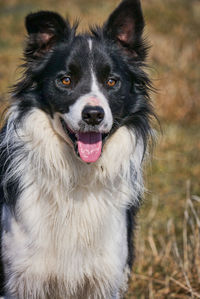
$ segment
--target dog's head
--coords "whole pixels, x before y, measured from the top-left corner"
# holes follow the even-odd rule
[[[26,19],[26,26],[28,34],[27,46],[25,50],[26,64],[25,78],[17,86],[15,95],[22,100],[21,104],[22,112],[30,106],[36,106],[47,112],[57,133],[71,146],[75,149],[75,153],[85,162],[96,162],[100,156],[107,138],[119,127],[123,125],[132,126],[145,140],[149,127],[148,120],[151,109],[148,99],[148,88],[149,80],[141,68],[146,54],[146,49],[142,37],[144,22],[141,7],[139,0],[124,0],[110,16],[102,28],[94,27],[89,34],[76,35],[76,24],[72,28],[69,23],[56,13],[47,11],[29,14]]]

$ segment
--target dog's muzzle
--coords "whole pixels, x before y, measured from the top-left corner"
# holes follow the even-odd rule
[[[84,162],[89,163],[96,162],[101,155],[102,151],[103,143],[105,139],[108,135],[108,133],[104,133],[103,127],[105,120],[105,114],[104,109],[100,106],[95,106],[86,104],[88,105],[84,106],[81,113],[80,128],[79,130],[74,131],[71,129],[63,118],[61,118],[61,123],[63,128],[65,132],[70,138],[74,146],[75,150],[78,155]]]

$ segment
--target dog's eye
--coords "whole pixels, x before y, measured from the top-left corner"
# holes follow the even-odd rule
[[[106,86],[113,87],[116,85],[117,81],[118,80],[112,79],[108,79],[110,80],[107,80],[106,84],[108,85]]]
[[[68,76],[64,77],[61,79],[62,84],[66,86],[69,86],[71,83],[71,78]]]

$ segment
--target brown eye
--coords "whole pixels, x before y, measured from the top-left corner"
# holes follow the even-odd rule
[[[114,79],[111,79],[107,80],[106,84],[110,87],[114,87],[116,85],[117,81]]]
[[[63,85],[68,86],[71,84],[71,78],[68,76],[63,78],[62,77],[61,81]]]

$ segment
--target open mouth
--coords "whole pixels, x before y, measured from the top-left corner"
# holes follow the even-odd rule
[[[99,132],[73,132],[67,125],[65,121],[61,118],[60,119],[61,123],[64,131],[70,139],[71,140],[74,147],[74,149],[77,155],[85,162],[89,163],[96,162],[99,158],[101,155],[103,146],[108,135],[109,134],[103,134]]]

